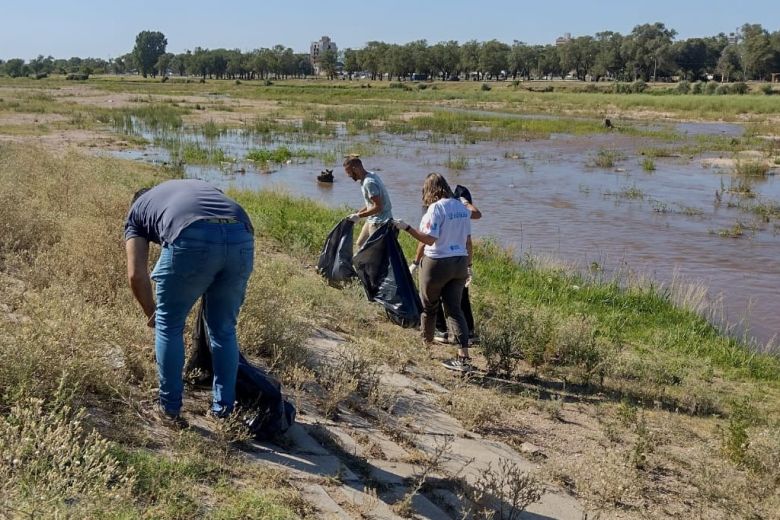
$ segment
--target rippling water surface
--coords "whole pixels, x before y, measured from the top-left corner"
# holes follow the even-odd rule
[[[617,134],[586,136],[553,135],[550,139],[524,142],[463,144],[429,142],[425,135],[400,138],[383,134],[368,136],[339,136],[336,140],[316,143],[286,143],[290,147],[320,151],[368,147],[373,153],[363,156],[366,167],[379,173],[390,191],[395,216],[414,223],[421,217],[420,190],[424,176],[433,170],[444,174],[451,183],[468,186],[485,217],[474,225],[475,236],[491,236],[522,254],[552,256],[586,269],[595,266],[611,271],[628,269],[666,283],[682,278],[689,282],[706,284],[713,302],[722,297],[724,320],[741,324],[738,330],[765,344],[780,332],[778,293],[780,289],[780,225],[766,221],[734,205],[780,201],[780,184],[774,176],[752,182],[753,200],[722,192],[736,181],[730,172],[702,166],[701,157],[653,158],[656,170],[647,172],[643,168],[639,150],[664,143]],[[218,185],[254,189],[276,187],[335,206],[361,207],[360,187],[344,175],[339,152],[337,161],[326,164],[319,158],[277,166],[272,173],[262,173],[250,162],[216,166],[185,166],[186,175],[206,179]],[[223,149],[229,156],[243,158],[251,148],[272,148],[286,142],[281,136],[271,144],[235,132],[207,142],[203,137],[184,134],[180,137]],[[732,124],[682,123],[676,130],[689,135],[741,135],[742,127]],[[148,161],[168,161],[168,152],[152,146],[143,152],[117,152],[120,156]],[[617,152],[622,157],[610,169],[591,166],[595,154],[601,149]],[[317,184],[315,177],[323,167],[333,168],[337,180],[331,185]],[[465,159],[465,169],[451,170],[445,165],[455,159]],[[720,236],[741,229],[743,234],[738,238]]]

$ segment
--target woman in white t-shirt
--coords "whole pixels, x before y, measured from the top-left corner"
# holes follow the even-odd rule
[[[471,212],[461,201],[455,198],[452,191],[444,177],[436,173],[431,173],[426,177],[422,191],[422,201],[427,210],[421,221],[419,230],[399,220],[393,221],[396,228],[406,231],[425,246],[420,272],[420,296],[423,304],[422,323],[422,334],[426,343],[432,343],[434,334],[437,306],[441,298],[449,322],[449,326],[459,346],[457,358],[443,362],[446,368],[461,371],[470,371],[471,367],[468,349],[468,329],[461,305],[461,298],[471,264],[472,251],[471,242]]]

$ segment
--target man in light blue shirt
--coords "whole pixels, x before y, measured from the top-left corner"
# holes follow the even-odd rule
[[[344,162],[345,173],[354,181],[361,183],[361,190],[366,204],[363,208],[348,216],[351,221],[356,222],[361,218],[367,219],[358,237],[356,244],[359,249],[379,227],[392,219],[392,206],[389,195],[381,179],[377,174],[365,170],[360,159],[355,156],[349,156]]]

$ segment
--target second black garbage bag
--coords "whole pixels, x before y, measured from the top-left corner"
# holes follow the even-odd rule
[[[390,320],[403,327],[419,327],[422,309],[422,305],[402,250],[397,238],[397,232],[391,224],[387,223],[375,231],[359,251],[353,256],[353,265],[363,285],[369,300],[377,302],[383,305]]]

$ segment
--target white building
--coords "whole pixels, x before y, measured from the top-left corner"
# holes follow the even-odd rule
[[[320,57],[326,52],[330,50],[336,54],[338,53],[337,46],[330,38],[329,36],[322,36],[320,40],[312,42],[310,48],[310,60],[316,75],[321,74],[320,63]]]
[[[566,44],[570,42],[572,38],[571,37],[571,33],[567,32],[563,36],[556,38],[555,43],[556,46],[561,46]]]

